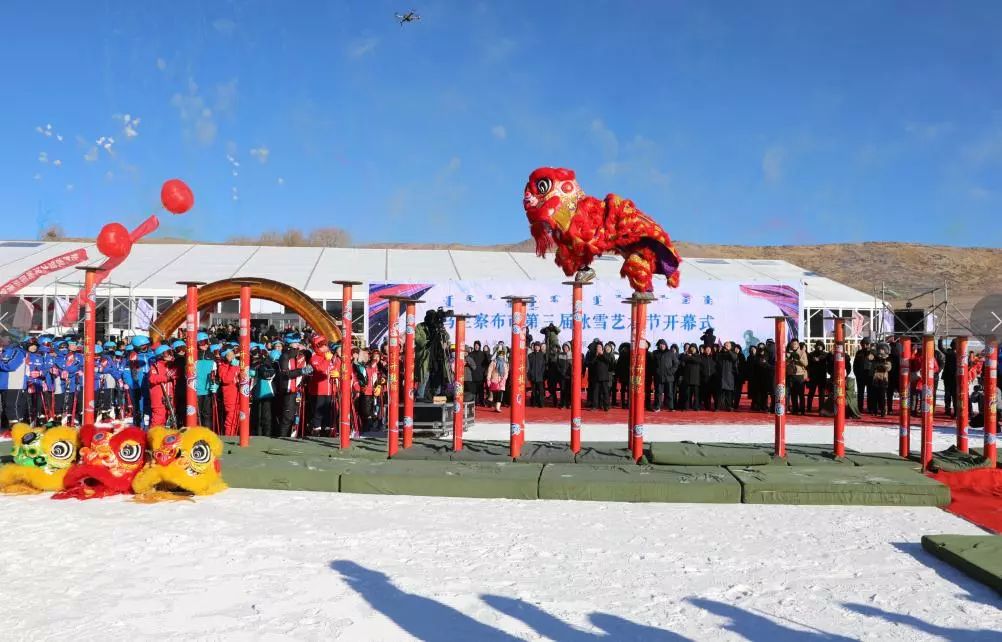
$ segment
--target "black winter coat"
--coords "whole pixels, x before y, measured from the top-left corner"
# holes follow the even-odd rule
[[[676,371],[679,365],[679,359],[677,353],[670,350],[655,350],[651,355],[651,368],[654,381],[660,383],[665,383],[674,381]]]

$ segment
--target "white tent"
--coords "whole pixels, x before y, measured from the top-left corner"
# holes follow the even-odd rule
[[[365,305],[368,282],[439,282],[453,280],[526,279],[560,281],[565,279],[550,258],[540,259],[532,253],[364,248],[302,248],[197,244],[137,244],[125,261],[97,291],[98,306],[111,304],[110,332],[131,330],[137,301],[143,298],[159,312],[185,293],[177,281],[198,280],[207,282],[236,277],[256,277],[272,279],[296,287],[330,309],[339,309],[340,287],[331,282],[337,279],[354,279],[365,284],[355,290],[354,299]],[[781,260],[706,259],[685,257],[683,265],[683,279],[753,282],[801,282],[806,292],[803,304],[805,336],[823,336],[821,316],[825,308],[847,315],[859,310],[879,325],[880,302],[871,295]],[[93,243],[69,242],[0,241],[0,285],[52,257],[83,247],[90,258],[80,265],[98,265],[104,260]],[[82,285],[82,273],[71,267],[47,274],[17,293],[36,304],[36,327],[49,326],[56,297],[73,296]],[[603,257],[593,264],[599,280],[618,280],[621,261],[618,257]],[[263,302],[255,305],[255,312],[279,312],[274,304]],[[11,304],[17,297],[0,307],[0,316]]]

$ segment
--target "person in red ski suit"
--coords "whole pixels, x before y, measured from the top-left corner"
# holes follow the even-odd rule
[[[174,428],[177,423],[176,411],[173,407],[175,388],[177,373],[174,363],[173,353],[169,346],[161,345],[154,351],[155,359],[150,361],[148,378],[149,384],[151,413],[150,426],[167,426],[170,422]]]
[[[240,363],[235,351],[229,349],[218,366],[218,374],[223,400],[225,414],[224,425],[224,436],[236,436],[238,428]]]
[[[334,374],[340,366],[329,347],[326,337],[316,334],[311,338],[311,344],[313,355],[310,361],[313,371],[308,380],[308,393],[311,404],[310,425],[314,432],[329,430],[333,437],[333,427],[336,421],[333,411],[333,395],[337,393],[334,384]]]

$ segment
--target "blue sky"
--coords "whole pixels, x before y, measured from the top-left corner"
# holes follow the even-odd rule
[[[0,52],[6,62],[0,175],[8,237],[34,237],[45,224],[58,223],[73,234],[92,235],[111,219],[134,225],[157,208],[161,181],[176,176],[187,180],[196,193],[196,208],[183,217],[162,216],[162,234],[209,240],[288,227],[344,226],[358,242],[391,241],[497,243],[528,238],[520,194],[529,172],[541,164],[574,168],[585,191],[600,196],[611,191],[633,199],[676,239],[698,242],[773,244],[896,240],[967,245],[1002,244],[1002,3],[604,2],[445,2],[360,0],[351,2],[179,2],[158,6],[120,2],[8,2],[3,11]],[[423,20],[400,27],[392,14],[414,8]]]

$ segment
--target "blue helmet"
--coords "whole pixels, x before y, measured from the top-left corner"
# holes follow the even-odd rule
[[[275,361],[279,361],[282,355],[282,351],[276,349],[269,352],[269,356],[271,360]]]
[[[130,344],[125,347],[125,352],[131,352],[135,351],[135,347],[132,345]]]
[[[120,357],[124,356],[124,352],[120,350],[117,350],[114,352],[114,356],[119,357]]]
[[[172,349],[175,349],[182,348],[186,347],[186,343],[184,340],[178,339],[176,340],[170,344]]]
[[[52,339],[47,336],[43,335],[39,337],[39,344],[43,346],[47,346],[52,344]]]
[[[151,344],[149,337],[140,335],[132,338],[131,343],[137,349],[143,346],[147,346]]]
[[[154,351],[155,356],[161,356],[166,353],[171,351],[171,347],[167,345],[161,345],[155,349],[155,353]]]
[[[98,344],[96,344],[94,348],[94,355],[101,354],[103,350],[102,345]]]
[[[196,336],[196,340],[198,343],[207,342],[209,341],[209,335],[205,332],[198,332]]]
[[[117,344],[113,341],[108,340],[110,341],[106,341],[103,345],[104,348],[108,349],[115,348]]]
[[[213,344],[209,346],[209,350],[212,352],[216,352],[220,350],[222,345],[218,344]]]

